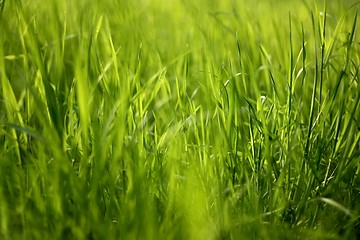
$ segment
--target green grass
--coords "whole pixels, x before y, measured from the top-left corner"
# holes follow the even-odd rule
[[[0,239],[360,239],[360,39],[357,1],[251,1],[129,0],[79,1],[0,0]]]

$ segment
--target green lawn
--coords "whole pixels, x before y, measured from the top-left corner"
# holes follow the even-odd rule
[[[360,8],[359,1],[265,0],[48,0],[0,0],[0,239],[242,239],[360,239],[360,41],[358,12]]]

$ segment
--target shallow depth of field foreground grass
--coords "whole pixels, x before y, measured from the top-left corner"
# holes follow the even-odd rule
[[[0,0],[0,239],[328,239],[360,239],[360,37],[357,1],[334,1],[192,0],[115,1],[66,0]]]

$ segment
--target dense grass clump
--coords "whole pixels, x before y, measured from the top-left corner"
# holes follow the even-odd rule
[[[147,0],[129,1],[124,0],[80,1],[0,0],[0,239],[360,239],[360,39],[357,1],[263,1]]]

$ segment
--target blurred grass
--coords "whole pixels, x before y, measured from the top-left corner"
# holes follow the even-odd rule
[[[360,155],[359,92],[359,42],[357,13],[359,6],[356,1],[286,1],[164,1],[49,1],[8,0],[0,2],[0,124],[0,239],[240,239],[355,239],[359,237],[359,159]]]

